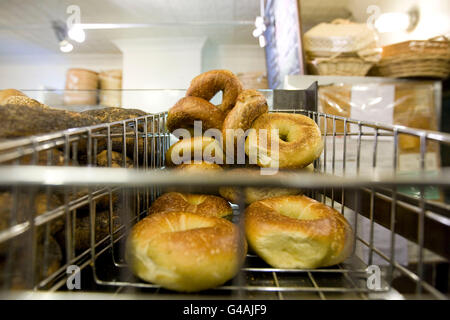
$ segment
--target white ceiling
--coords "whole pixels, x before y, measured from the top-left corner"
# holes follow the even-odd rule
[[[254,27],[250,25],[222,25],[218,22],[253,21],[259,13],[259,0],[95,0],[0,0],[0,54],[20,54],[53,53],[59,52],[57,40],[51,26],[51,20],[58,20],[65,21],[68,16],[65,9],[70,5],[75,4],[81,7],[81,23],[130,23],[134,24],[163,23],[171,23],[175,25],[153,26],[149,28],[120,29],[110,30],[86,30],[86,42],[75,46],[74,53],[118,53],[119,51],[111,40],[121,38],[206,36],[212,42],[223,44],[257,44],[257,40],[252,37],[251,33]],[[347,0],[301,0],[302,20],[305,29],[319,22],[332,20],[337,17],[343,17],[349,13],[346,8]],[[216,24],[197,26],[183,24],[192,21],[212,22]]]

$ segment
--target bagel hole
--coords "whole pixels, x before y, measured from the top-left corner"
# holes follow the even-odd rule
[[[222,91],[218,91],[212,98],[211,100],[210,98],[210,103],[211,103],[217,106],[221,104],[222,104],[223,98],[223,93]]]
[[[288,142],[288,134],[284,132],[280,132],[279,135],[279,137],[282,141],[287,142]]]
[[[277,124],[278,130],[279,139],[285,142],[289,142],[289,134],[291,130],[291,128],[285,124]]]

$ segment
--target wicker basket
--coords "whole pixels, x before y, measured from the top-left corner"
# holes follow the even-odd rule
[[[354,56],[355,57],[345,57],[337,56],[339,57],[323,58],[315,58],[308,60],[308,70],[310,74],[323,75],[353,76],[365,76],[373,65],[375,64],[374,61],[369,60]]]
[[[401,77],[429,77],[445,79],[450,75],[450,42],[444,35],[427,40],[417,41],[408,41],[391,45],[384,47],[381,61],[377,65],[376,71],[379,75],[398,78]]]

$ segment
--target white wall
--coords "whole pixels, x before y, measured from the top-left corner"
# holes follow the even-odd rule
[[[69,55],[57,54],[53,55],[32,55],[0,56],[0,89],[8,88],[25,89],[40,89],[47,87],[57,89],[64,89],[65,85],[65,77],[67,69],[72,68],[85,68],[97,71],[112,69],[122,69],[122,54],[73,54]]]
[[[265,56],[264,49],[259,47],[258,45],[215,45],[207,42],[203,51],[202,72],[213,69],[227,69],[235,73],[243,72],[262,71],[266,71]]]
[[[185,89],[189,86],[190,80],[201,72],[203,46],[207,38],[143,38],[141,39],[130,39],[116,40],[115,43],[123,53],[123,77],[122,86],[124,90],[133,89]],[[127,107],[136,107],[148,112],[154,113],[167,110],[180,98],[184,96],[185,92],[180,90],[169,91],[153,90],[125,91],[122,95],[122,104]]]
[[[97,71],[121,68],[129,62],[123,61],[122,54],[55,54],[53,55],[22,55],[10,56],[0,55],[0,89],[8,88],[29,89],[40,89],[44,87],[49,87],[57,89],[64,89],[66,72],[68,68],[85,68]],[[176,71],[170,72],[162,68],[163,64],[158,67],[159,63],[163,59],[168,59],[167,52],[163,51],[151,58],[156,68],[153,73],[141,73],[134,75],[142,81],[142,85],[136,85],[136,88],[177,88],[186,89],[189,84],[191,74],[180,75],[181,66],[190,65],[202,72],[213,69],[228,69],[236,73],[240,72],[265,71],[266,67],[264,50],[257,45],[213,45],[207,42],[204,46],[200,60],[194,59],[186,54],[186,50],[178,50],[178,58],[170,60]],[[124,78],[128,77],[124,73]]]
[[[13,88],[24,90],[34,90],[47,88],[64,89],[66,72],[70,68],[85,68],[97,71],[119,68],[123,70],[123,88],[127,89],[122,96],[123,106],[144,109],[149,112],[157,112],[166,110],[176,102],[184,93],[193,77],[202,72],[213,69],[226,69],[236,72],[266,71],[264,50],[256,45],[216,45],[206,42],[204,38],[190,39],[182,39],[149,39],[117,40],[116,44],[121,48],[123,54],[72,54],[0,56],[0,89]],[[62,95],[54,93],[45,95],[38,92],[27,91],[29,96],[54,106],[62,104]],[[151,90],[147,92],[141,89],[183,89],[181,90]]]

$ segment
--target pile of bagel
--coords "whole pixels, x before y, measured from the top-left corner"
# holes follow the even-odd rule
[[[134,274],[144,280],[172,290],[190,292],[208,289],[224,284],[235,276],[244,262],[248,247],[272,267],[309,269],[334,265],[344,261],[353,251],[353,231],[343,215],[333,209],[302,194],[301,190],[288,188],[248,187],[240,191],[232,187],[220,187],[217,194],[201,194],[185,193],[174,190],[164,193],[152,203],[147,216],[133,227],[127,242],[127,259]],[[170,147],[166,154],[166,167],[181,172],[195,172],[209,170],[231,170],[242,175],[260,174],[259,168],[277,167],[281,176],[295,170],[311,170],[313,161],[319,157],[323,148],[322,136],[319,128],[313,120],[300,114],[270,113],[265,97],[258,91],[244,88],[237,77],[228,70],[212,70],[199,75],[192,80],[185,97],[181,99],[169,110],[166,125],[171,134],[182,128],[191,133],[195,131],[193,122],[201,120],[203,133],[211,128],[222,132],[222,141],[210,136],[184,137]],[[213,163],[206,158],[192,160],[195,154],[205,155],[205,150],[215,150],[211,154],[216,159],[231,160],[226,151],[230,148],[234,149],[231,159],[235,161],[238,154],[245,151],[245,163]],[[230,203],[246,206],[243,228],[231,222],[232,208]],[[277,152],[272,152],[270,143],[260,143],[264,138],[260,133],[263,128],[268,132],[267,142],[274,138],[279,142]],[[243,137],[227,136],[227,130],[250,131]],[[221,105],[214,105],[210,101],[219,91],[223,92]],[[266,156],[257,158],[256,163],[249,163],[249,156],[253,150]],[[246,150],[237,150],[244,146]]]

